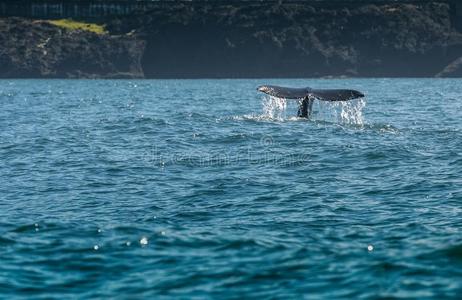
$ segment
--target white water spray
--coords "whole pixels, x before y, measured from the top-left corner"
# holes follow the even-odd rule
[[[345,124],[364,125],[364,119],[362,111],[366,104],[366,102],[364,98],[357,99],[348,101],[323,101],[315,100],[313,106],[313,111],[310,118],[311,120],[332,122]],[[299,103],[299,101],[287,101],[286,99],[269,96],[264,96],[262,101],[263,107],[263,114],[265,118],[273,119],[281,121],[291,119],[296,116]]]
[[[286,119],[287,101],[283,98],[279,98],[271,96],[264,96],[262,100],[263,110],[263,112],[264,116],[269,118],[278,120],[282,120]]]
[[[335,122],[345,124],[364,125],[364,119],[362,111],[366,104],[364,98],[357,99],[348,101],[337,101],[333,102],[329,101],[315,101],[313,107],[314,110],[313,117],[314,120],[319,120]]]

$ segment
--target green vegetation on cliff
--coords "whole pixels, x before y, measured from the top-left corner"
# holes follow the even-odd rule
[[[67,19],[62,19],[58,20],[48,20],[47,22],[59,27],[71,30],[80,30],[93,32],[99,34],[103,34],[107,33],[107,32],[104,27],[104,26],[93,23],[89,23]]]
[[[0,18],[0,78],[137,78],[144,77],[140,62],[144,49],[144,42],[129,36],[112,36],[108,34],[98,34],[94,32],[82,30],[63,30],[59,27],[42,20],[30,20],[19,18]]]

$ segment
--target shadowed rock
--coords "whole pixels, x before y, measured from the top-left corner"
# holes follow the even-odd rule
[[[408,77],[460,76],[458,59],[462,52],[462,35],[451,25],[451,12],[448,4],[422,1],[422,4],[353,5],[347,6],[340,4],[330,5],[287,2],[254,2],[245,4],[238,2],[180,2],[172,1],[167,4],[159,2],[152,11],[136,13],[130,16],[104,20],[108,34],[99,35],[91,32],[66,30],[44,22],[13,18],[0,20],[0,77],[117,77],[177,78],[218,77]]]
[[[143,77],[143,71],[140,63],[145,43],[128,36],[113,36],[85,31],[74,31],[61,28],[42,21],[34,21],[17,18],[9,18],[0,20],[0,77],[7,78],[35,78],[39,77],[48,78],[138,78]]]

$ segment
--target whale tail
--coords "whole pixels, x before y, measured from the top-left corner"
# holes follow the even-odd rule
[[[304,88],[292,88],[269,85],[258,86],[257,90],[259,91],[275,97],[289,99],[297,99],[314,98],[319,100],[328,101],[346,101],[364,97],[364,94],[356,90],[344,89],[312,89],[308,87]]]

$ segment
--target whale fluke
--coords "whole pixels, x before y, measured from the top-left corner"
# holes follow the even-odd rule
[[[275,97],[289,99],[295,99],[314,98],[319,100],[328,101],[346,101],[350,100],[364,97],[364,94],[356,90],[344,89],[313,89],[308,87],[304,88],[295,88],[283,87],[271,85],[258,86],[257,90],[259,91]]]

